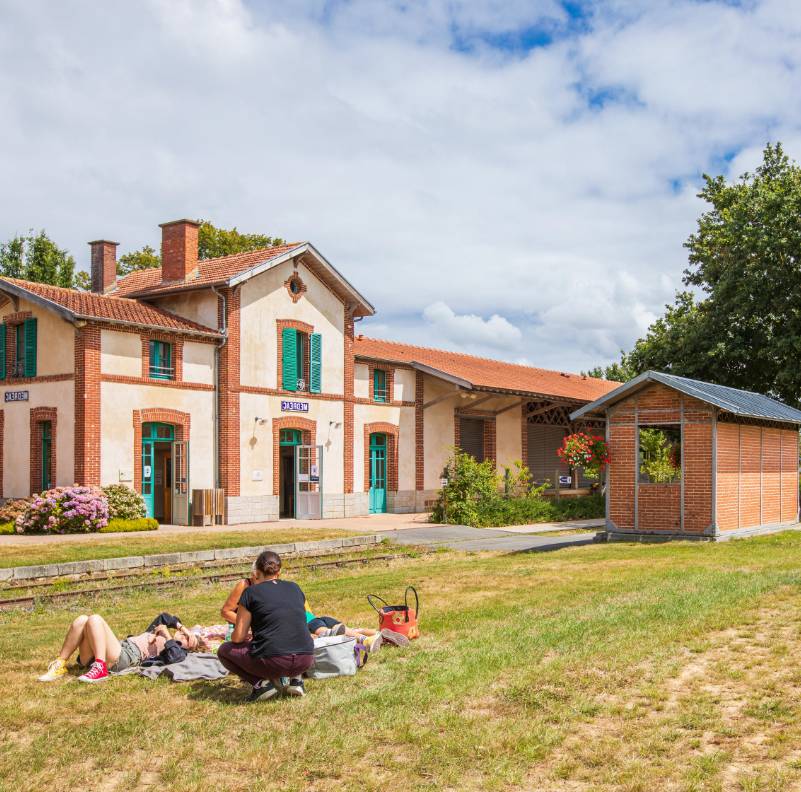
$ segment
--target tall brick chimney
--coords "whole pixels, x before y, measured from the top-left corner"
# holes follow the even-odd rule
[[[199,223],[188,219],[183,219],[161,224],[162,232],[161,256],[162,260],[162,281],[175,281],[184,280],[197,268],[198,260],[198,233]]]
[[[119,243],[105,240],[97,240],[89,242],[91,253],[91,288],[93,292],[103,294],[114,286],[116,279],[116,249]]]

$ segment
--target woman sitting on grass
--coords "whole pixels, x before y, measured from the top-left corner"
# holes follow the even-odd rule
[[[242,594],[246,590],[254,583],[254,576],[256,568],[256,564],[254,561],[249,576],[241,579],[237,582],[229,594],[221,609],[221,616],[231,626],[225,639],[230,640],[234,626],[236,622],[238,605]]]
[[[53,681],[67,674],[67,661],[78,650],[78,663],[80,667],[89,666],[88,670],[78,678],[80,682],[95,683],[108,679],[110,672],[120,672],[130,667],[137,666],[147,659],[157,657],[163,650],[167,641],[173,638],[188,651],[206,651],[208,647],[203,640],[179,624],[173,636],[162,623],[151,631],[119,640],[102,616],[94,614],[78,616],[71,624],[58,657],[49,664],[47,672],[39,677],[39,681],[46,682]]]
[[[228,670],[253,686],[249,701],[266,700],[278,695],[281,676],[290,678],[285,690],[288,695],[301,696],[305,694],[302,675],[313,663],[313,642],[306,625],[304,593],[296,583],[280,580],[281,558],[274,551],[264,551],[257,557],[251,585],[243,590],[236,610],[236,623],[231,641],[220,645],[217,657]],[[252,631],[252,640],[247,640],[248,631]]]

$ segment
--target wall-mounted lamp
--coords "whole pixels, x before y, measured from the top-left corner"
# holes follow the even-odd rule
[[[257,416],[257,417],[254,418],[254,422],[259,425],[263,425],[267,422],[267,418],[261,418]]]
[[[329,427],[333,426],[333,427],[338,429],[342,426],[341,422],[339,422],[331,420],[330,422],[329,420]]]

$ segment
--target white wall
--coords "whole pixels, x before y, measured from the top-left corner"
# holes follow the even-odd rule
[[[101,330],[101,374],[142,377],[142,342],[138,333],[134,333],[105,330]]]

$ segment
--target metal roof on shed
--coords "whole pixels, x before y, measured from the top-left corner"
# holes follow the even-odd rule
[[[575,420],[588,414],[597,412],[610,406],[653,382],[659,383],[692,397],[713,405],[730,414],[741,417],[777,421],[801,425],[801,411],[761,394],[706,382],[653,371],[647,371],[604,396],[572,413],[571,420]]]

